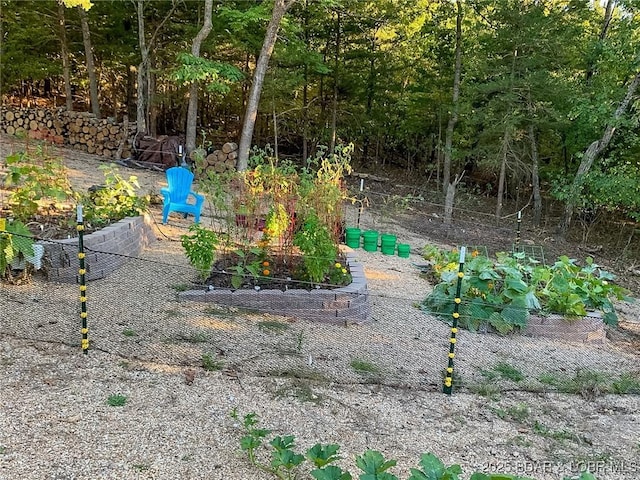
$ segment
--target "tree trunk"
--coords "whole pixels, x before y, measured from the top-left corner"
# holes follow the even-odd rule
[[[173,2],[172,7],[155,30],[149,41],[146,42],[144,16],[144,0],[136,0],[136,9],[138,25],[138,37],[141,59],[137,73],[137,96],[136,119],[136,127],[137,133],[146,133],[149,125],[149,110],[151,89],[149,84],[150,80],[150,69],[151,63],[150,56],[150,52],[155,42],[155,39],[163,25],[172,16],[177,4]]]
[[[616,130],[616,126],[619,120],[625,113],[629,106],[640,83],[640,72],[637,72],[628,87],[626,95],[614,113],[612,121],[607,124],[602,137],[598,140],[592,142],[583,155],[582,159],[569,191],[568,199],[565,205],[564,214],[558,229],[559,234],[565,238],[570,226],[574,209],[580,194],[584,177],[588,172],[592,166],[595,160],[608,146]]]
[[[196,148],[196,134],[198,103],[198,82],[194,81],[190,86],[186,125],[186,149],[187,155]],[[203,25],[193,41],[191,54],[195,57],[200,57],[200,48],[203,42],[208,36],[212,28],[212,14],[213,0],[205,0]]]
[[[308,68],[305,64],[304,71],[303,101],[303,110],[302,114],[303,116],[302,120],[303,124],[302,126],[303,130],[302,136],[303,136],[302,154],[303,162],[306,162],[308,159],[308,126],[309,122],[308,105]]]
[[[506,180],[506,168],[508,156],[510,137],[509,130],[507,126],[503,137],[501,166],[500,170],[498,186],[497,201],[496,207],[495,216],[497,222],[500,220],[503,203],[504,192],[505,188]]]
[[[529,125],[529,137],[531,145],[532,175],[531,173],[534,208],[534,212],[533,223],[536,227],[540,225],[542,212],[542,203],[540,187],[539,172],[539,163],[537,141],[535,134],[535,129],[532,122]]]
[[[275,97],[272,97],[272,115],[273,125],[274,147],[274,154],[276,161],[279,157],[278,140],[278,136],[277,115],[275,101]]]
[[[128,116],[124,115],[122,127],[122,137],[117,150],[114,156],[114,160],[120,160],[129,135],[129,123]]]
[[[262,87],[270,59],[274,49],[277,36],[281,21],[288,9],[294,4],[296,0],[275,0],[272,15],[266,31],[265,38],[256,66],[253,77],[240,140],[238,160],[236,166],[239,171],[247,170],[248,165],[248,159],[256,121]]]
[[[97,80],[92,50],[92,46],[87,14],[82,6],[78,6],[78,10],[80,15],[82,34],[85,53],[86,64],[88,75],[90,91],[90,100],[92,113],[98,118],[100,118],[100,108],[98,94]]]
[[[605,13],[602,26],[601,31],[598,38],[600,42],[604,41],[606,39],[612,18],[616,0],[608,0],[605,9]],[[589,65],[587,69],[586,76],[586,81],[589,82],[595,73],[596,67],[596,62],[594,59]]]
[[[71,87],[71,74],[70,57],[66,33],[65,12],[65,8],[62,3],[58,3],[58,15],[59,31],[61,46],[61,54],[63,66],[63,73],[65,96],[65,102],[66,110],[70,112],[73,111],[73,101]]]
[[[376,85],[375,54],[377,43],[376,41],[378,30],[377,28],[371,37],[369,55],[370,55],[369,62],[369,70],[367,82],[367,93],[365,114],[365,118],[371,118],[371,114],[375,95]],[[370,128],[367,128],[364,133],[363,144],[363,161],[367,162],[370,142],[370,138],[372,134]]]
[[[137,9],[138,31],[138,38],[141,60],[137,70],[137,89],[136,126],[137,133],[147,134],[147,114],[148,88],[149,52],[146,45],[143,0],[137,0],[136,5]]]
[[[452,110],[449,119],[445,135],[444,163],[443,166],[443,189],[446,194],[449,191],[452,150],[452,142],[454,129],[458,119],[458,109],[460,85],[461,65],[461,28],[463,12],[462,5],[460,0],[456,0],[457,13],[456,18],[456,32],[455,55],[455,66],[453,87]]]
[[[309,122],[308,105],[308,93],[309,87],[308,70],[308,65],[306,61],[304,65],[303,76],[304,81],[303,88],[303,100],[302,123],[303,121],[302,130],[303,128],[302,137],[302,154],[303,162],[307,162],[308,158],[308,126]],[[304,29],[304,36],[305,46],[307,50],[311,50],[310,45],[309,18],[308,8],[309,6],[309,0],[305,0]]]
[[[456,188],[459,183],[462,179],[464,175],[464,170],[460,175],[456,175],[453,182],[448,184],[445,198],[444,219],[444,224],[449,227],[452,223],[452,219],[455,196]]]
[[[149,60],[148,92],[148,98],[147,102],[148,106],[148,132],[150,136],[155,138],[157,134],[157,124],[158,110],[156,102],[156,80],[157,76],[154,71],[156,59],[155,55],[150,51]]]
[[[329,151],[330,154],[334,153],[335,149],[337,133],[337,121],[338,99],[339,59],[341,44],[341,19],[340,12],[337,13],[337,23],[336,42],[334,64],[333,86],[332,105],[331,129]]]

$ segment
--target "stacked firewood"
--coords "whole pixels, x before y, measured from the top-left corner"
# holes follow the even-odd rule
[[[12,135],[25,135],[32,139],[46,140],[90,153],[114,159],[131,157],[131,140],[135,132],[135,124],[128,126],[128,122],[116,123],[114,119],[97,119],[93,114],[81,112],[68,112],[64,109],[1,107],[0,112],[0,132]],[[119,158],[115,158],[118,152],[120,152]]]
[[[206,168],[212,170],[217,173],[222,173],[235,170],[236,161],[238,156],[238,145],[232,142],[228,142],[223,145],[221,149],[211,152],[206,158]]]

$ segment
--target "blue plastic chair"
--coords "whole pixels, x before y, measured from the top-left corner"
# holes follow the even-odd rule
[[[166,172],[168,187],[160,189],[163,199],[162,224],[167,223],[169,213],[173,211],[183,213],[185,217],[189,214],[193,214],[195,218],[195,223],[199,223],[201,212],[205,196],[192,191],[192,185],[194,176],[192,172],[185,168],[181,167],[171,167]],[[196,204],[188,202],[190,196],[194,197]]]

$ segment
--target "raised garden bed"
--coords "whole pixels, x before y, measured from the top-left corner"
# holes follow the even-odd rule
[[[151,219],[147,214],[134,217],[128,217],[83,237],[85,252],[86,280],[95,280],[105,277],[125,263],[131,257],[138,256],[145,248],[156,240],[153,230]],[[77,283],[79,265],[78,254],[78,237],[53,242],[43,242],[44,250],[43,262],[48,278],[55,281]]]
[[[601,315],[597,312],[593,312],[574,320],[568,319],[562,315],[554,314],[543,316],[531,314],[528,319],[527,325],[522,332],[525,336],[549,338],[568,342],[587,343],[605,343],[606,339],[606,334],[603,320]]]
[[[341,325],[367,323],[371,318],[371,306],[369,298],[363,264],[356,261],[356,254],[349,252],[346,256],[346,261],[349,267],[352,278],[352,282],[348,285],[334,289],[315,288],[310,290],[295,288],[285,290],[275,289],[242,289],[220,288],[211,287],[205,290],[189,290],[178,293],[180,300],[185,300],[216,303],[217,304],[254,310],[261,312],[301,319]]]

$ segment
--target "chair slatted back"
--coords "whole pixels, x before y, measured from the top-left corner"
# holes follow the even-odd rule
[[[166,175],[172,203],[185,203],[192,186],[194,176],[192,172],[185,168],[181,167],[173,167],[166,170]]]

